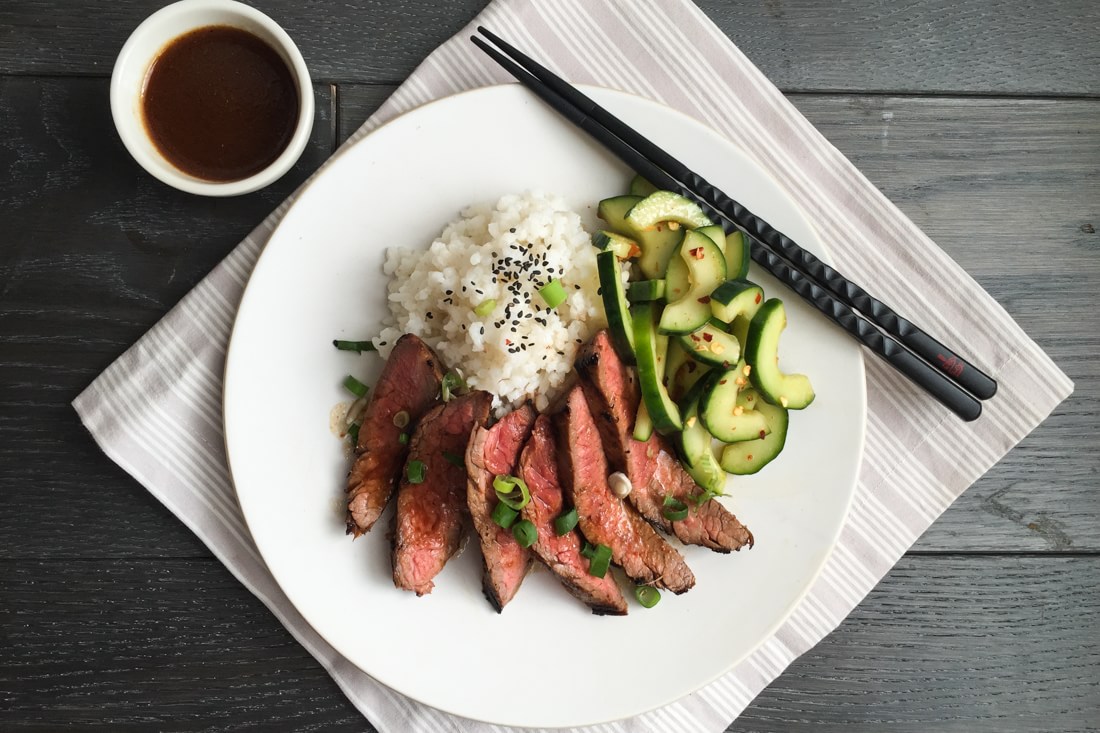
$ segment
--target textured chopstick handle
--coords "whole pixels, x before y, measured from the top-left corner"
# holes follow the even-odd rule
[[[706,200],[717,211],[749,234],[787,259],[800,270],[843,301],[855,308],[885,331],[895,336],[915,353],[980,399],[988,399],[996,393],[997,385],[994,380],[947,347],[845,277],[720,190],[692,171],[684,169],[681,176],[685,188],[696,193],[694,198]]]
[[[772,252],[762,248],[752,248],[752,258],[777,278],[877,355],[882,358],[963,420],[973,421],[981,415],[982,407],[980,402],[954,382],[876,328],[873,324]]]

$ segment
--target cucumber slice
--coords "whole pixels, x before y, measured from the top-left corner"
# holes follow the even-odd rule
[[[750,323],[750,319],[743,316],[737,316],[729,326],[730,332],[742,347],[742,358],[744,355],[744,348],[747,342],[748,327]]]
[[[746,279],[748,274],[749,266],[751,260],[750,249],[750,240],[738,231],[726,236],[726,243],[725,252],[727,263],[727,277],[734,279]]]
[[[737,316],[742,316],[750,320],[755,315],[764,299],[763,290],[758,285],[746,280],[727,280],[716,287],[711,294],[710,304],[712,315],[723,323],[732,323]]]
[[[661,224],[649,229],[641,230],[626,221],[627,214],[644,198],[630,195],[604,199],[598,204],[597,215],[607,223],[610,230],[635,241],[641,249],[641,254],[637,260],[640,269],[644,277],[651,278],[663,277],[670,261],[683,237],[683,232]]]
[[[654,427],[644,401],[640,401],[638,407],[632,435],[633,439],[642,442],[648,441],[652,435]]]
[[[713,223],[696,203],[678,194],[667,191],[656,191],[637,203],[627,215],[626,220],[637,230],[646,230],[654,227],[663,222],[674,222],[679,225],[693,229],[699,227],[709,226]]]
[[[604,230],[595,232],[592,237],[593,245],[600,250],[611,249],[620,260],[630,259],[641,255],[641,249],[635,241],[620,234]]]
[[[645,197],[657,191],[657,187],[639,174],[634,176],[629,187],[629,193],[634,196]]]
[[[702,327],[711,317],[710,299],[711,293],[725,277],[725,260],[719,249],[709,237],[693,230],[687,232],[679,250],[679,256],[685,264],[689,273],[690,287],[683,296],[667,305],[661,317],[660,327],[661,333],[676,334],[692,333]],[[670,289],[666,279],[666,297],[671,298]]]
[[[777,457],[784,447],[788,428],[788,412],[784,408],[767,403],[753,389],[746,389],[739,398],[745,399],[747,403],[755,403],[755,410],[763,415],[770,431],[765,437],[727,445],[722,451],[719,464],[726,472],[737,475],[745,475],[754,474]]]
[[[709,237],[718,247],[725,257],[726,254],[726,236],[724,231],[720,225],[711,225],[699,228],[696,231]],[[729,269],[727,263],[727,270]]]
[[[666,284],[665,280],[657,279],[652,280],[643,280],[630,283],[627,293],[627,299],[632,302],[644,302],[658,300],[664,298],[666,290]]]
[[[712,436],[699,417],[698,410],[701,395],[705,393],[711,382],[715,381],[720,373],[712,373],[707,379],[700,382],[691,390],[686,398],[683,411],[684,417],[684,429],[678,437],[679,447],[684,460],[686,470],[704,490],[717,494],[724,494],[726,475],[714,453]]]
[[[754,408],[759,401],[753,391],[743,389],[747,382],[743,374],[743,362],[736,368],[721,372],[719,377],[709,381],[708,388],[700,398],[699,407],[700,418],[712,436],[725,443],[734,443],[762,439],[772,432],[764,415]]]
[[[668,366],[666,372],[667,385],[671,396],[678,401],[682,400],[698,382],[710,373],[710,368],[702,363],[692,359],[688,353],[680,344],[678,339],[670,339]]]
[[[745,359],[751,367],[750,378],[754,386],[763,398],[772,404],[789,409],[804,409],[814,400],[815,394],[808,377],[801,374],[784,374],[778,367],[778,349],[780,336],[787,322],[784,306],[781,300],[772,298],[763,304],[750,323],[746,340]]]
[[[691,284],[689,271],[686,263],[679,254],[675,254],[669,262],[665,276],[666,286],[666,301],[671,302],[679,300],[685,296],[690,289]]]
[[[625,296],[620,267],[615,252],[608,248],[597,254],[597,267],[602,299],[612,341],[618,354],[627,363],[632,365],[635,361],[634,337],[628,303]]]
[[[656,306],[651,302],[636,304],[633,316],[633,328],[641,393],[654,428],[664,434],[682,430],[683,424],[678,406],[672,400],[664,383],[664,372],[668,338],[659,336],[656,327]]]
[[[685,350],[696,360],[709,365],[728,367],[740,358],[740,343],[730,334],[723,330],[712,320],[695,332],[679,336],[678,340]]]

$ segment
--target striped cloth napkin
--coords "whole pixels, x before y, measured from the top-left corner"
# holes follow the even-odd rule
[[[434,99],[476,87],[509,81],[466,40],[476,24],[484,24],[531,52],[569,80],[626,90],[668,104],[701,120],[745,150],[799,202],[827,242],[839,267],[858,282],[872,283],[880,297],[948,343],[963,345],[976,364],[999,380],[1000,390],[977,423],[963,424],[875,358],[867,359],[868,419],[865,454],[854,502],[837,547],[810,593],[773,637],[727,675],[673,705],[598,729],[617,732],[722,730],[788,665],[836,627],[950,503],[1042,421],[1072,390],[1072,383],[983,290],[824,139],[706,16],[688,0],[496,0],[459,34],[434,52],[348,142],[349,146],[386,121]],[[220,407],[223,364],[235,311],[250,271],[267,239],[294,199],[286,201],[142,339],[112,365],[74,401],[76,411],[105,452],[182,519],[330,673],[356,707],[382,732],[499,731],[498,727],[458,719],[399,696],[352,666],[310,628],[279,589],[256,551],[236,503],[224,453]]]

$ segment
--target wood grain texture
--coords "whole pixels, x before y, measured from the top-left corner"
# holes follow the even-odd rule
[[[55,730],[64,725],[93,726],[108,730],[231,731],[244,727],[289,730],[370,730],[321,668],[216,561],[120,561],[0,562],[0,635],[6,647],[0,658],[0,730]],[[909,557],[904,560],[835,633],[789,668],[737,721],[730,731],[1078,731],[1087,729],[1100,702],[1100,637],[1082,639],[1081,630],[1100,626],[1100,558]]]
[[[68,403],[100,372],[160,318],[238,242],[327,157],[332,147],[334,117],[330,86],[317,85],[317,117],[311,145],[292,172],[265,191],[234,199],[202,198],[175,191],[144,173],[125,151],[110,121],[106,80],[5,78],[0,78],[0,226],[5,235],[0,254],[0,522],[0,557],[63,554],[97,557],[148,553],[172,555],[206,554],[189,532],[97,450]],[[147,525],[136,533],[125,528]]]
[[[1090,0],[1056,0],[1039,4],[1024,0],[905,0],[885,3],[877,0],[731,2],[727,0],[700,0],[699,5],[777,85],[786,90],[998,93],[1100,95],[1100,57],[1095,34],[1100,27],[1100,6]],[[285,27],[301,49],[315,78],[322,81],[391,82],[403,80],[431,49],[456,32],[482,8],[484,0],[439,3],[432,0],[405,0],[399,3],[370,0],[349,5],[341,0],[316,0],[305,6],[292,0],[266,0],[258,5]],[[159,0],[83,0],[79,4],[57,0],[25,0],[0,5],[0,27],[12,29],[0,35],[0,73],[107,75],[129,31],[163,3]]]

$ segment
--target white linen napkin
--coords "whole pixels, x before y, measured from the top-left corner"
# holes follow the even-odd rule
[[[1072,393],[1072,383],[993,299],[892,204],[797,111],[745,56],[689,0],[496,0],[465,29],[434,52],[346,144],[351,145],[384,122],[429,101],[475,87],[511,81],[467,41],[476,24],[483,24],[524,48],[571,81],[618,88],[668,104],[703,121],[746,151],[798,201],[825,239],[839,268],[946,343],[959,345],[975,364],[999,380],[999,392],[975,424],[959,421],[876,358],[867,358],[868,419],[865,454],[855,498],[838,546],[807,597],[771,639],[724,677],[672,705],[598,729],[617,732],[721,731],[792,661],[836,628],[940,513]],[[281,592],[254,547],[236,501],[223,451],[221,399],[224,358],[235,312],[253,263],[294,198],[288,199],[148,333],[73,401],[78,414],[104,451],[185,522],[329,672],[357,708],[382,732],[497,731],[501,728],[459,719],[397,695],[354,667],[316,634]]]

